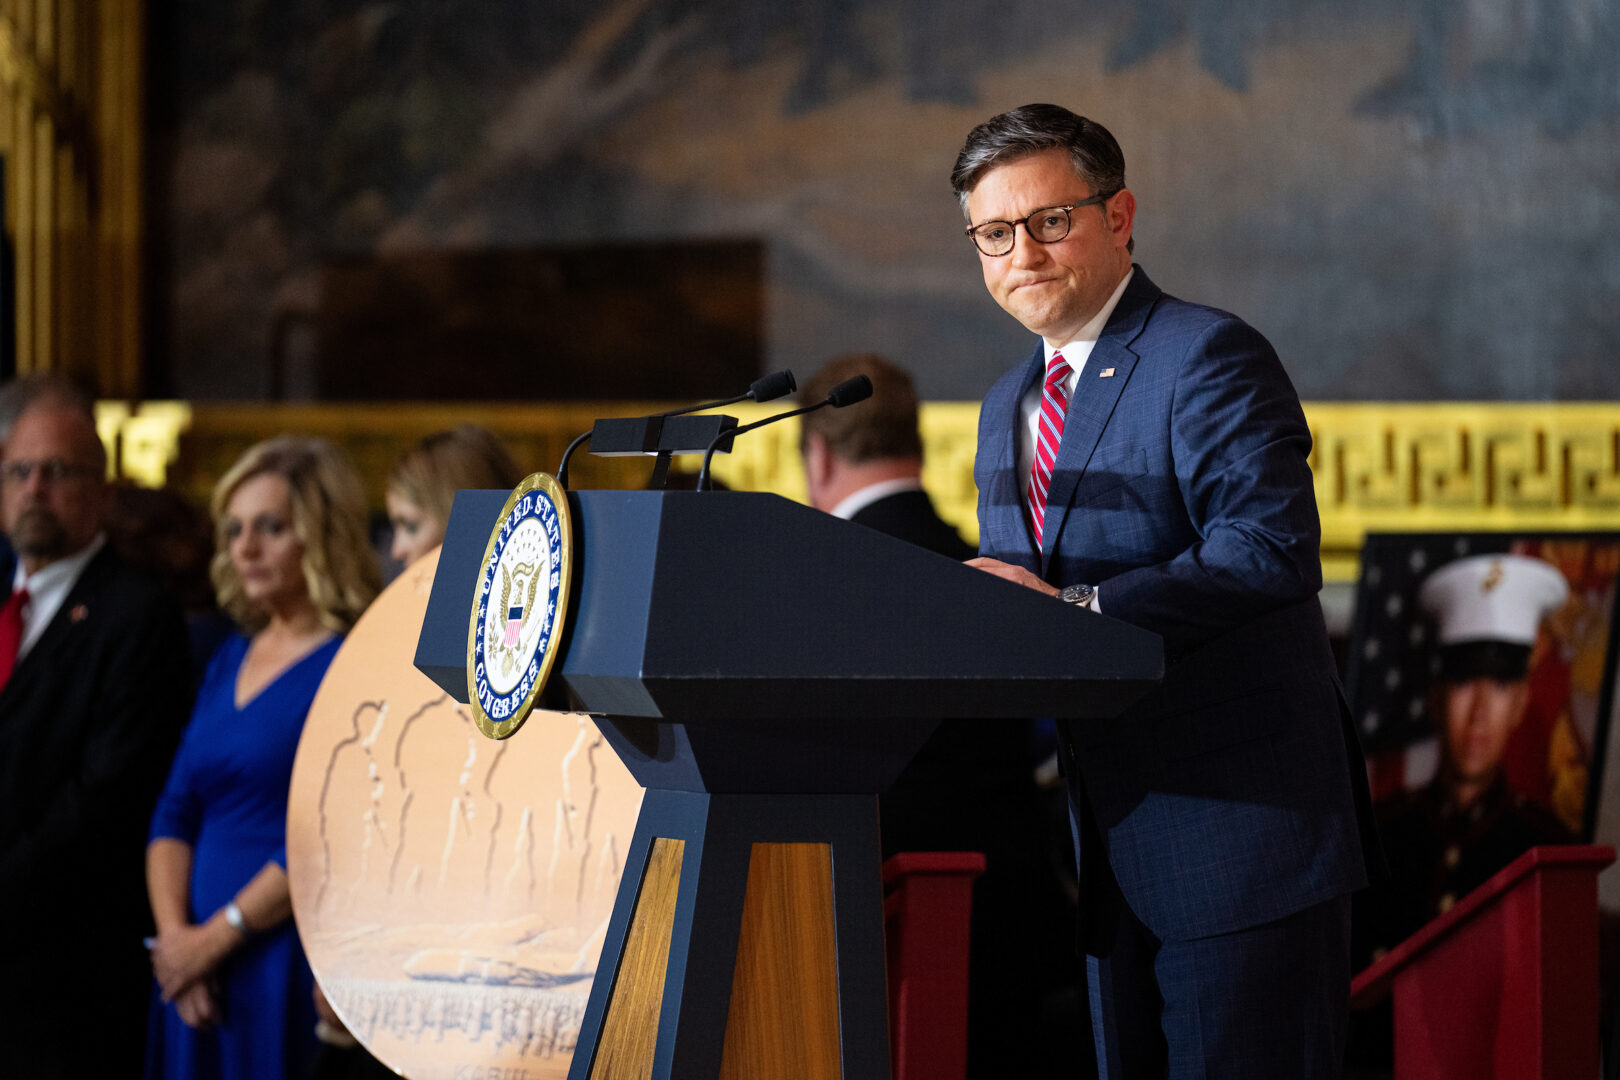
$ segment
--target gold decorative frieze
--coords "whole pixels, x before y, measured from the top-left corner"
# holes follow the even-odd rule
[[[1441,531],[1620,530],[1620,403],[1316,403],[1305,406],[1314,442],[1311,460],[1322,519],[1324,564],[1334,578],[1353,577],[1362,537],[1371,531]]]
[[[1305,408],[1314,443],[1311,461],[1322,522],[1324,571],[1330,580],[1353,580],[1362,538],[1368,531],[1620,530],[1620,403],[1307,403]],[[219,405],[149,402],[134,407],[104,402],[97,419],[119,475],[142,485],[176,484],[200,497],[250,443],[285,431],[323,435],[344,446],[360,467],[378,507],[388,466],[418,437],[463,422],[482,423],[506,440],[524,468],[554,471],[563,448],[598,416],[635,415],[660,409],[657,403],[572,403],[564,405],[377,403],[286,405]],[[926,459],[923,481],[943,516],[972,541],[977,535],[975,490],[972,477],[978,407],[975,403],[925,402],[921,417]],[[795,419],[741,436],[733,452],[714,458],[714,477],[733,489],[772,491],[802,502],[805,492]],[[637,458],[597,459],[581,453],[572,466],[574,487],[632,487],[644,482],[651,465]],[[744,424],[781,411],[776,405],[728,407]],[[695,458],[679,464],[695,472]]]

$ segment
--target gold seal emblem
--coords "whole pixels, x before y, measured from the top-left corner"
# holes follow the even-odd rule
[[[478,728],[489,738],[503,739],[515,732],[529,714],[555,663],[566,617],[572,568],[572,530],[566,493],[552,476],[535,472],[516,487],[510,495],[487,544],[472,605],[468,637],[468,696]]]

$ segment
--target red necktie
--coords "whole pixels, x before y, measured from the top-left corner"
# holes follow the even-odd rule
[[[1042,546],[1044,520],[1050,483],[1063,431],[1068,398],[1063,383],[1072,370],[1061,354],[1055,353],[1049,363],[1044,384],[1033,465],[1028,488],[1028,500],[1031,525],[1037,549]]]
[[[26,589],[20,589],[12,594],[0,611],[0,690],[6,685],[14,669],[23,635],[24,614],[31,597]]]

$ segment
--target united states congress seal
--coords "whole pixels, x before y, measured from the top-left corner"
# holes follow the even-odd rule
[[[468,687],[476,724],[488,738],[503,739],[514,733],[528,715],[555,662],[567,611],[572,565],[572,534],[566,492],[550,474],[534,473],[519,484],[510,495],[486,547],[470,617],[468,641]]]

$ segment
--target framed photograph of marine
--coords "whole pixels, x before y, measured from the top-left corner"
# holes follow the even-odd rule
[[[1620,574],[1620,533],[1519,532],[1487,533],[1370,534],[1366,537],[1346,665],[1346,691],[1367,759],[1374,800],[1384,805],[1431,791],[1434,816],[1464,810],[1475,818],[1495,799],[1544,821],[1543,834],[1589,839],[1593,834],[1604,754],[1615,712],[1616,589]]]

